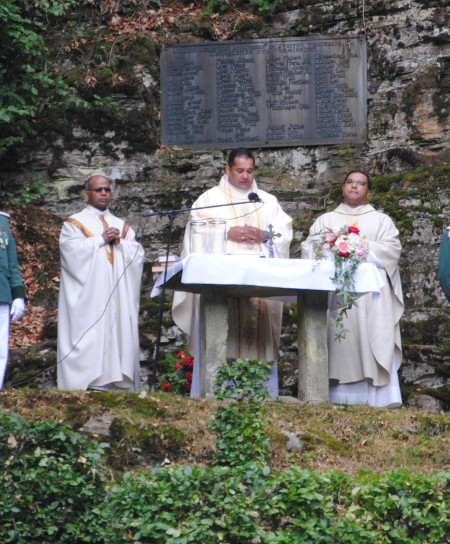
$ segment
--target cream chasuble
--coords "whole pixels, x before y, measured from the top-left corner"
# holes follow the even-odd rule
[[[192,206],[192,208],[222,204],[229,204],[246,201],[249,193],[256,192],[265,203],[253,203],[192,211],[189,219],[225,219],[227,232],[231,227],[248,225],[266,230],[271,223],[274,231],[283,235],[273,241],[279,258],[288,258],[290,244],[292,237],[292,219],[283,211],[275,197],[259,189],[254,181],[249,191],[241,191],[229,184],[227,176],[223,176],[218,186],[203,193]],[[277,358],[282,316],[282,303],[258,298],[240,298],[238,299],[229,299],[227,357],[234,359],[238,357],[266,361],[272,361]],[[195,312],[199,295],[175,291],[173,302],[172,314],[175,322],[189,337],[189,350],[192,355],[195,351]],[[254,254],[265,255],[267,249],[263,243],[259,244],[237,243],[227,239],[225,252],[233,254]],[[185,229],[183,257],[189,245],[189,222]],[[222,274],[226,275],[228,271],[224,270]]]
[[[328,348],[329,352],[329,378],[341,384],[348,384],[366,380],[370,386],[387,386],[390,382],[392,372],[396,373],[401,363],[402,356],[400,326],[400,321],[403,311],[403,299],[398,264],[401,252],[398,230],[388,216],[375,210],[371,205],[365,205],[355,209],[342,204],[335,210],[319,217],[310,228],[309,240],[314,240],[314,235],[329,229],[336,230],[343,226],[355,226],[368,238],[370,251],[368,262],[375,256],[374,260],[385,283],[377,302],[372,304],[372,295],[366,295],[358,298],[356,306],[349,310],[343,323],[348,332],[345,339],[340,342],[334,339],[336,332],[333,319],[329,318]]]
[[[136,240],[133,230],[121,219],[108,212],[101,216],[91,206],[65,220],[60,234],[61,276],[58,317],[58,361],[57,374],[58,388],[68,390],[84,390],[89,387],[109,389],[134,389],[138,386],[139,362],[138,314],[139,308],[140,286],[143,264],[144,250]],[[102,236],[105,225],[118,228],[121,233],[121,242],[116,245],[104,244]]]

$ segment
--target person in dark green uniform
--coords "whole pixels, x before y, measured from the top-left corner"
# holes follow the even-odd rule
[[[10,321],[14,322],[22,318],[25,312],[25,291],[21,276],[17,258],[16,246],[12,235],[9,223],[9,215],[0,211],[0,390],[3,386],[4,377],[8,358],[9,338],[9,329]]]
[[[447,227],[444,231],[440,247],[439,260],[439,277],[441,286],[446,296],[448,301],[450,302],[450,227]]]

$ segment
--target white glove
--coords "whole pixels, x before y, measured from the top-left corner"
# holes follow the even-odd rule
[[[10,307],[11,322],[15,322],[19,320],[24,316],[25,312],[25,300],[22,298],[17,298],[12,301],[11,308]]]

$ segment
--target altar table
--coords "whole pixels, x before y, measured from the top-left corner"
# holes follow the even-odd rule
[[[327,332],[327,317],[328,293],[335,291],[336,285],[330,280],[334,273],[334,262],[325,260],[317,261],[302,259],[270,259],[257,256],[233,255],[191,254],[167,270],[165,288],[173,290],[200,293],[199,325],[200,339],[200,397],[214,398],[214,381],[217,368],[226,361],[227,317],[227,297],[274,297],[279,300],[291,300],[297,302],[298,328],[298,398],[309,403],[329,402]],[[360,295],[372,292],[375,302],[384,283],[375,264],[361,263],[355,273],[355,292]],[[164,284],[164,272],[155,283],[150,297],[159,296]]]

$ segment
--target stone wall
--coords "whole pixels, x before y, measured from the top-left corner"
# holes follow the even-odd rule
[[[449,0],[406,1],[285,0],[282,9],[268,20],[243,6],[230,38],[235,40],[302,35],[366,35],[368,46],[368,141],[365,145],[317,146],[255,150],[257,158],[257,181],[262,188],[276,195],[295,222],[295,237],[290,255],[299,256],[299,245],[314,217],[338,203],[343,175],[354,166],[368,170],[375,180],[374,205],[392,216],[399,227],[404,248],[401,267],[406,307],[402,328],[405,347],[401,378],[405,399],[410,403],[438,409],[449,409],[450,325],[449,307],[439,286],[437,276],[438,249],[444,226],[450,223],[450,174],[449,127],[450,53],[448,17]],[[214,39],[214,18],[189,18],[189,25],[173,24],[160,33],[144,27],[139,37],[128,36],[107,48],[101,33],[89,59],[97,82],[94,90],[79,86],[81,92],[113,97],[114,109],[107,105],[94,111],[67,110],[64,117],[53,114],[43,117],[37,137],[3,161],[3,177],[17,188],[39,177],[49,190],[40,204],[44,210],[62,218],[82,207],[82,180],[93,171],[102,170],[115,182],[114,212],[129,219],[139,233],[145,247],[148,266],[143,293],[143,332],[151,352],[155,335],[154,304],[149,304],[147,287],[151,285],[150,263],[165,252],[168,228],[167,217],[142,219],[142,212],[188,207],[201,192],[215,184],[221,176],[227,151],[166,149],[159,146],[159,51],[164,42]],[[295,309],[286,308],[281,361],[284,368],[284,392],[295,394]],[[61,48],[68,74],[76,78],[85,53],[81,45],[77,49]],[[162,349],[176,349],[183,340],[166,312]],[[174,227],[174,251],[178,253],[186,216],[177,216]]]

